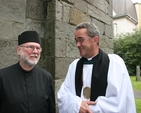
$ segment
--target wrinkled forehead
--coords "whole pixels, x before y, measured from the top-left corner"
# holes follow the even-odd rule
[[[40,47],[40,44],[35,42],[28,42],[21,44],[24,45],[29,45],[36,46]]]

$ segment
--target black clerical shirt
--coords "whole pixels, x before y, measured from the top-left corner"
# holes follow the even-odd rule
[[[23,70],[20,66],[18,62],[17,64],[11,66],[7,68],[0,70],[0,113],[55,113],[55,107],[54,88],[53,90],[51,75],[46,71],[35,66],[32,70],[28,72]]]

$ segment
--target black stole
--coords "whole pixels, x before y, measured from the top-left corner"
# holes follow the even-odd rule
[[[93,64],[92,77],[91,82],[91,92],[90,99],[91,101],[95,101],[96,100],[98,96],[105,96],[107,85],[107,77],[109,65],[109,58],[107,54],[100,49],[99,48],[99,53],[95,58],[94,56],[93,61],[94,59]],[[82,57],[78,62],[76,67],[75,78],[75,85],[76,95],[80,97],[83,83],[82,77],[83,67],[83,63],[85,59],[85,58]]]

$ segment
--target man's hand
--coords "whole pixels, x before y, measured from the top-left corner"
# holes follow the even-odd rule
[[[89,105],[95,105],[96,103],[97,102],[89,101],[82,101],[80,108],[79,113],[92,113],[92,111],[89,107]]]

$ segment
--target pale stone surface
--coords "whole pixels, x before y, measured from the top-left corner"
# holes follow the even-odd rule
[[[101,12],[98,8],[91,5],[88,5],[88,14],[94,18],[99,20],[100,18],[100,12]]]
[[[108,15],[111,17],[113,17],[113,7],[112,3],[113,5],[113,0],[105,0],[108,1],[109,4],[108,9]]]
[[[9,40],[0,40],[0,69],[11,65],[18,62],[18,58],[16,50],[17,42],[18,41],[11,40],[13,41]]]
[[[56,21],[55,27],[56,29],[55,30],[56,32],[56,36],[60,38],[66,38],[72,34],[70,31],[70,25],[67,23],[62,22],[60,21]]]
[[[17,38],[20,33],[24,30],[24,24],[16,22],[10,21],[8,21],[0,20],[0,32],[1,36],[0,39],[12,39],[16,40],[19,38]]]
[[[92,19],[92,21],[98,28],[101,35],[104,35],[105,33],[105,24],[101,22],[96,19]]]
[[[70,13],[70,23],[71,23],[75,25],[79,24],[79,23],[87,21],[91,21],[90,16],[87,14],[86,14],[79,10],[75,8],[71,8]]]
[[[103,51],[109,54],[112,54],[113,53],[113,49],[110,49],[106,47],[107,48],[102,48]]]
[[[0,0],[0,19],[1,19],[5,20],[10,21],[10,20],[20,22],[24,22],[26,16],[25,13],[26,15],[25,9],[26,11],[26,1],[24,0],[11,0],[13,1],[9,0]]]
[[[47,8],[46,4],[47,6],[47,1],[45,0],[26,0],[26,11],[25,9],[27,18],[31,18],[35,20],[36,19],[37,20],[41,20],[39,21],[44,20],[45,17],[46,19],[46,6]]]
[[[104,13],[108,14],[108,10],[109,4],[106,0],[102,1],[104,0],[98,0],[98,8],[104,12]],[[103,8],[103,6],[104,6],[104,7]]]
[[[0,19],[0,35],[1,33],[0,39],[9,39],[13,38],[12,35],[13,37],[12,26],[13,23],[12,22],[2,21]],[[8,31],[10,32],[7,32]]]
[[[62,5],[58,0],[56,3],[56,13],[55,17],[56,15],[56,20],[57,20],[61,21],[63,16],[62,12],[63,14],[62,9]]]
[[[22,33],[24,30],[25,32],[25,23],[15,22],[13,22],[12,25],[12,31],[13,35],[11,35],[11,38],[15,39],[13,40],[18,40],[18,35]]]
[[[88,3],[84,0],[75,0],[74,6],[81,11],[87,13],[88,11],[87,12],[88,8]]]
[[[69,4],[62,2],[63,4],[63,17],[62,18],[64,22],[69,23],[70,17],[70,10],[71,6]]]
[[[16,52],[16,47],[18,44],[18,35],[22,33],[23,31],[28,30],[35,30],[39,33],[40,37],[44,37],[44,32],[45,26],[43,29],[43,23],[42,19],[45,18],[42,16],[44,12],[43,11],[41,5],[45,4],[43,2],[42,0],[42,4],[39,0],[35,1],[34,2],[30,0],[31,1],[15,0],[5,0],[7,1],[1,0],[0,3],[0,35],[1,33],[0,42],[0,66],[1,66],[0,68],[8,66],[18,61],[18,58]],[[27,16],[32,18],[27,18],[26,12],[27,10],[29,16]],[[30,6],[28,7],[26,3],[29,3],[30,1]],[[30,11],[34,11],[34,13],[32,12]],[[38,4],[39,3],[41,4]],[[37,8],[38,7],[40,8]],[[39,14],[41,15],[38,15]]]
[[[89,4],[98,8],[98,0],[86,0]]]
[[[67,52],[67,39],[65,38],[59,38],[55,37],[57,38],[55,42],[57,43],[54,45],[57,45],[55,50],[55,54],[57,54],[54,56],[60,57],[64,57],[65,59]]]
[[[106,25],[105,28],[105,35],[108,37],[113,38],[113,29],[112,31],[113,27],[109,25]]]
[[[100,12],[100,20],[109,25],[112,25],[113,20],[112,17],[111,17],[105,13],[101,11]]]
[[[113,39],[109,38],[105,37],[107,36],[102,36],[101,34],[100,39],[100,47],[104,48],[108,47],[106,48],[113,49]]]
[[[68,40],[67,49],[67,57],[71,57],[74,58],[79,57],[79,52],[77,47],[76,46],[75,40]]]
[[[55,95],[57,96],[57,93],[60,88],[60,87],[62,84],[64,80],[65,79],[59,79],[55,80]],[[56,99],[56,105],[57,103],[57,98]]]
[[[76,49],[75,41],[74,37],[75,27],[68,24],[64,24],[61,22],[57,21],[56,24],[56,40],[55,42],[57,46],[56,47],[55,52],[55,56],[58,57],[70,57],[74,58],[78,56],[79,54],[77,47]]]
[[[28,30],[34,30],[38,32],[40,37],[44,37],[44,32],[46,32],[45,29],[44,25],[43,25],[45,22],[35,20],[28,18],[27,18],[25,22],[25,29]]]
[[[68,68],[70,64],[74,59],[75,58],[65,57],[67,58],[63,58],[59,57],[61,58],[56,58],[55,63],[56,61],[56,67],[55,76],[56,74],[55,78],[58,79],[64,79],[66,76]]]

